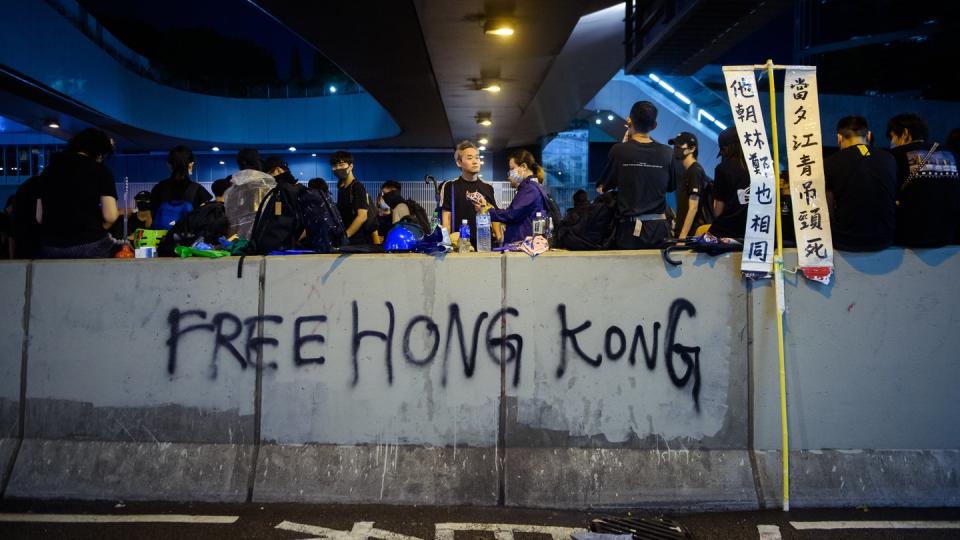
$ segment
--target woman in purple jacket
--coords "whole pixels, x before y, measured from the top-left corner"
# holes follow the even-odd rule
[[[479,213],[488,212],[492,220],[506,225],[503,241],[504,245],[524,240],[527,236],[532,236],[532,225],[538,211],[545,220],[548,214],[546,202],[546,197],[540,184],[544,174],[542,167],[538,165],[530,152],[522,149],[513,151],[509,155],[509,181],[518,190],[508,209],[495,208],[483,201],[481,205],[474,202]]]

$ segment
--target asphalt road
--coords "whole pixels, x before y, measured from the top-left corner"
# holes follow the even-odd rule
[[[628,511],[571,511],[506,508],[264,504],[203,504],[3,501],[0,505],[0,538],[5,540],[57,538],[102,540],[121,539],[287,539],[326,538],[349,540],[371,537],[389,540],[434,539],[440,529],[457,529],[452,533],[454,540],[558,540],[569,535],[563,528],[587,528],[591,519],[604,516],[626,516]],[[960,539],[960,508],[945,509],[846,509],[779,511],[667,514],[645,511],[632,512],[633,516],[664,516],[688,528],[695,539],[761,539],[758,525],[772,525],[763,540],[776,540],[775,531],[784,540],[931,540]],[[89,516],[102,516],[96,519],[156,520],[161,519],[203,519],[227,521],[223,523],[158,523],[154,522],[86,523],[13,522],[9,520],[38,519],[92,520]],[[800,530],[792,523],[878,521],[876,529]],[[953,522],[955,529],[894,529],[903,521],[923,522],[922,527]],[[219,518],[199,518],[195,516],[224,516]],[[489,525],[508,523],[511,527]],[[47,518],[51,513],[61,517]]]

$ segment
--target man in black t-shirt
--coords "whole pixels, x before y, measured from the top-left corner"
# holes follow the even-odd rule
[[[54,157],[40,176],[39,195],[37,209],[40,237],[40,256],[46,258],[102,258],[111,256],[114,251],[114,242],[107,231],[118,216],[116,187],[110,170],[101,162],[113,152],[113,143],[107,134],[97,128],[88,128],[75,135],[68,143],[67,151]]]
[[[337,151],[330,157],[331,170],[338,180],[338,192],[337,207],[343,221],[350,244],[359,245],[371,244],[374,240],[372,236],[374,230],[367,225],[371,202],[369,196],[363,184],[354,177],[353,170],[354,160],[350,153],[343,151]]]
[[[927,142],[928,128],[926,121],[916,114],[908,113],[895,116],[888,122],[887,135],[891,142],[891,151],[897,163],[897,186],[896,243],[903,246],[920,247],[939,247],[951,243],[960,223],[960,177],[958,173],[958,157],[943,148],[931,153],[932,144]]]
[[[830,218],[833,242],[836,249],[848,251],[878,251],[890,246],[894,242],[896,203],[896,162],[889,153],[875,150],[868,145],[872,138],[866,119],[860,116],[846,116],[839,121],[837,127],[837,139],[840,150],[824,161],[825,183],[830,209]]]
[[[713,210],[715,218],[708,232],[717,237],[744,238],[748,211],[748,195],[750,183],[749,173],[735,127],[729,127],[718,135],[719,154],[721,161],[714,169],[714,195]]]
[[[670,147],[654,141],[648,134],[656,128],[657,108],[648,101],[635,102],[631,109],[624,141],[613,146],[608,154],[608,161],[597,183],[597,191],[603,193],[617,189],[618,222],[615,234],[615,245],[621,249],[646,249],[662,247],[670,236],[670,227],[667,219],[665,193],[676,189],[676,175],[673,163],[673,152]]]
[[[462,220],[466,219],[470,228],[470,234],[471,244],[476,245],[476,208],[473,202],[466,198],[468,193],[480,192],[489,204],[497,207],[493,186],[479,179],[480,165],[479,152],[476,146],[470,141],[462,141],[456,148],[454,155],[456,163],[461,172],[460,177],[455,180],[445,182],[441,188],[441,215],[442,225],[453,235],[458,235]],[[502,232],[499,223],[493,222],[491,227],[492,235],[497,243],[502,241]]]
[[[674,147],[674,158],[682,163],[684,169],[677,188],[676,237],[682,239],[695,235],[697,227],[703,223],[699,216],[699,206],[700,194],[706,182],[706,174],[701,165],[697,162],[698,154],[698,142],[696,136],[689,132],[682,132],[667,142]]]

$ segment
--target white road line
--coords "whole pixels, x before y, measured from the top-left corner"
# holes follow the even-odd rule
[[[807,522],[791,522],[790,523],[796,530],[822,530],[845,529],[960,529],[960,521],[829,521]]]
[[[781,540],[782,537],[779,526],[773,525],[757,525],[760,540]]]
[[[208,524],[234,524],[240,516],[193,515],[155,514],[104,515],[100,514],[22,514],[0,513],[0,522],[51,523],[185,523]]]

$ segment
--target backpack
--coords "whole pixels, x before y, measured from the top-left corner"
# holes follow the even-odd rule
[[[272,251],[294,249],[304,229],[304,219],[298,193],[302,186],[285,183],[281,183],[268,191],[260,202],[252,228],[246,253],[265,255]]]
[[[153,219],[156,229],[163,230],[171,230],[176,222],[194,210],[192,201],[194,200],[196,193],[200,186],[197,183],[191,182],[184,191],[182,200],[171,200],[161,203],[158,207],[157,212]]]
[[[405,199],[404,202],[409,209],[410,215],[403,218],[405,220],[410,221],[420,227],[424,234],[428,234],[431,232],[430,225],[430,220],[424,208],[416,201],[412,199]]]
[[[365,190],[367,216],[364,224],[360,230],[369,234],[378,230],[378,223],[377,219],[378,213],[377,208],[370,196]],[[349,199],[352,207],[353,205],[353,197],[354,189],[351,183],[349,190]],[[360,182],[355,178],[353,182]]]
[[[215,243],[221,237],[227,234],[229,227],[224,205],[217,202],[209,202],[192,211],[178,221],[160,241],[157,247],[157,254],[162,257],[176,257],[175,248],[178,246],[191,246],[201,237],[208,243]]]
[[[334,249],[349,244],[340,214],[328,193],[301,187],[298,196],[302,217],[302,221],[307,233],[304,243],[310,249],[319,253],[332,253]]]
[[[558,205],[552,197],[548,194],[543,186],[534,180],[534,183],[540,192],[544,200],[547,213],[553,225],[553,232],[549,242],[551,248],[559,247],[559,232],[562,226],[561,214]]]
[[[608,192],[598,196],[595,200],[585,207],[571,212],[565,217],[560,228],[558,236],[561,247],[570,250],[598,250],[609,249],[613,242],[617,221],[617,213],[616,192]]]

